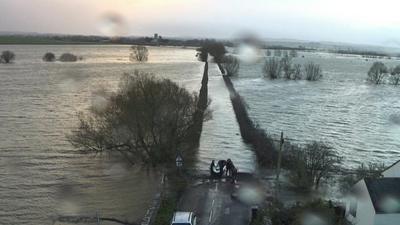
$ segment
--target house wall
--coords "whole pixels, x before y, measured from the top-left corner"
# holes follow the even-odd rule
[[[397,163],[393,165],[388,169],[382,173],[383,177],[400,177],[400,162]]]
[[[354,188],[359,191],[357,191],[357,195],[355,196],[350,197],[346,205],[346,216],[348,220],[356,225],[374,225],[375,220],[375,210],[373,206],[365,183],[363,179],[356,184],[355,183]],[[356,215],[354,218],[349,212],[350,206],[352,199],[357,201],[357,208]]]
[[[400,223],[400,214],[376,214],[375,217],[375,224],[373,225],[399,225]]]

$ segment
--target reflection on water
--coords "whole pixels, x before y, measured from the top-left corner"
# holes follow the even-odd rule
[[[115,89],[122,74],[139,68],[171,79],[192,91],[199,91],[203,67],[203,63],[197,62],[194,49],[164,48],[150,48],[149,62],[141,64],[129,62],[129,46],[2,46],[0,50],[11,49],[17,54],[15,64],[0,65],[0,200],[0,224],[51,224],[51,217],[58,215],[78,215],[92,216],[97,212],[104,216],[135,220],[142,218],[158,187],[159,175],[118,163],[106,156],[96,157],[78,154],[66,140],[65,136],[77,125],[76,113],[87,108],[94,103],[95,107],[102,107],[102,88]],[[255,167],[251,163],[253,156],[247,147],[242,144],[226,90],[216,67],[212,65],[210,69],[210,96],[213,102],[211,107],[214,111],[214,119],[205,123],[201,140],[198,168],[206,172],[211,158],[232,158],[241,171],[249,171]],[[44,53],[52,51],[58,56],[65,52],[71,52],[85,59],[76,63],[45,63],[41,60]]]

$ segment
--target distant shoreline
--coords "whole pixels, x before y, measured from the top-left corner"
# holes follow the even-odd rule
[[[193,48],[198,48],[206,41],[212,39],[190,39],[168,38],[162,38],[160,35],[158,38],[150,37],[119,37],[115,38],[111,37],[99,36],[69,35],[40,35],[18,34],[0,34],[0,46],[9,45],[88,45],[134,45],[157,46],[170,47]],[[315,51],[335,53],[345,55],[359,55],[366,58],[400,57],[400,53],[388,53],[382,50],[369,50],[361,48],[351,48],[347,47],[340,48],[318,47],[314,47],[303,45],[290,45],[290,46],[280,43],[269,44],[264,43],[259,46],[262,49],[278,50]],[[239,43],[228,40],[220,40],[226,47],[233,47]]]

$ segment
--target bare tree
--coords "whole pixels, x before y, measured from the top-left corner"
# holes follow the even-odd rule
[[[321,67],[317,64],[315,64],[312,62],[311,62],[304,65],[305,79],[309,81],[316,81],[322,78],[322,71]]]
[[[301,71],[302,66],[299,64],[295,64],[293,67],[293,80],[301,80],[302,78],[302,69]]]
[[[265,76],[271,79],[276,79],[280,77],[281,71],[281,67],[279,59],[275,58],[277,57],[272,57],[274,58],[267,59],[264,66],[264,70]]]
[[[397,66],[391,70],[390,81],[391,84],[395,85],[399,85],[400,83],[400,65]]]
[[[371,83],[375,84],[379,84],[383,83],[384,79],[386,76],[388,72],[388,70],[384,63],[380,62],[374,62],[368,72],[368,76],[367,80]]]
[[[351,173],[341,177],[340,182],[341,189],[344,193],[349,191],[353,186],[354,184],[362,179],[367,178],[378,178],[382,177],[382,173],[387,167],[383,164],[374,163],[370,163],[366,165],[362,164]]]
[[[3,51],[0,57],[0,63],[4,63],[7,64],[13,62],[15,59],[15,54],[13,52],[6,50],[8,51]]]
[[[136,45],[132,46],[131,45],[131,49],[130,60],[133,61],[144,62],[148,60],[148,56],[149,54],[148,50],[146,46]]]
[[[290,149],[287,153],[286,157],[287,157],[290,163],[287,164],[291,166],[292,181],[293,180],[297,182],[302,181],[302,182],[296,184],[303,188],[313,187],[316,189],[318,189],[322,180],[329,178],[330,172],[337,170],[342,159],[336,153],[333,149],[324,143],[315,141],[310,144],[308,144],[303,148],[299,147]]]
[[[55,57],[54,53],[48,52],[43,56],[42,60],[46,62],[54,62],[56,59],[56,55]]]
[[[108,98],[109,102],[103,110],[92,110],[87,113],[79,115],[80,125],[68,138],[75,147],[86,152],[100,153],[105,152],[122,154],[129,162],[134,163],[140,162],[149,165],[169,164],[174,163],[175,157],[178,151],[186,157],[193,157],[194,152],[193,148],[185,148],[185,141],[189,130],[193,124],[198,102],[198,97],[168,79],[157,79],[151,74],[135,71],[132,75],[125,74],[121,80],[119,89]]]
[[[223,60],[222,61],[222,65],[225,71],[226,71],[226,75],[230,76],[234,76],[238,74],[240,65],[239,59],[237,57],[230,55],[229,56],[225,56]]]
[[[282,69],[284,78],[288,79],[289,81],[292,77],[293,72],[292,65],[292,61],[291,56],[290,58],[288,54],[285,54],[284,57],[282,57],[280,61],[280,65]]]

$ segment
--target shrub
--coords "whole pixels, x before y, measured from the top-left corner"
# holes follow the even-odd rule
[[[54,54],[50,52],[48,52],[43,56],[42,60],[43,58],[43,61],[48,62],[54,62],[56,58]]]
[[[285,55],[280,61],[280,65],[282,69],[284,78],[288,79],[289,80],[291,79],[293,71],[292,66],[292,59],[287,55],[289,54],[285,54]]]
[[[367,178],[378,178],[382,177],[382,173],[386,168],[387,167],[383,164],[373,163],[369,163],[368,165],[362,164],[348,175],[344,176],[340,179],[340,187],[342,191],[344,193],[350,190],[351,187],[357,182],[362,179]]]
[[[290,177],[293,184],[295,184],[297,188],[307,190],[313,187],[318,190],[321,181],[329,177],[329,173],[337,169],[341,160],[341,159],[331,147],[322,142],[315,142],[315,141],[303,147],[290,146],[289,150],[285,152],[286,165],[291,173]]]
[[[291,79],[296,80],[301,80],[302,78],[302,74],[301,65],[299,64],[295,64],[293,68],[293,78]]]
[[[316,199],[311,201],[302,203],[297,203],[293,205],[285,207],[282,203],[278,202],[273,202],[273,204],[266,209],[267,215],[271,219],[271,225],[309,225],[313,224],[336,225],[351,225],[345,218],[344,220],[339,208],[340,207],[334,206],[332,202],[320,199]]]
[[[280,62],[276,57],[272,57],[274,58],[267,59],[264,66],[264,70],[265,76],[271,79],[276,79],[280,77],[281,71],[281,67]]]
[[[224,58],[227,51],[223,43],[215,41],[216,40],[205,40],[201,45],[201,47],[197,48],[197,55],[200,61],[206,61],[207,59],[208,54],[210,54],[213,58],[214,62],[218,63],[218,64],[222,62]]]
[[[233,56],[229,55],[231,56],[225,56],[222,61],[222,65],[225,71],[226,71],[226,75],[231,76],[237,75],[239,71],[239,67],[240,65],[239,60],[237,57]]]
[[[391,84],[395,85],[399,85],[400,83],[400,65],[397,66],[391,70],[390,83]]]
[[[311,62],[304,65],[305,79],[309,81],[316,81],[322,78],[322,71],[321,67],[317,64],[315,64],[312,62]]]
[[[400,74],[393,74],[395,75],[391,75],[390,78],[390,84],[395,85],[399,85],[400,83]]]
[[[4,64],[12,63],[15,59],[15,54],[13,52],[6,50],[8,51],[3,51],[0,57],[0,63],[6,63]]]
[[[78,58],[77,56],[70,53],[65,53],[61,55],[59,59],[59,61],[64,62],[75,62],[79,59]]]
[[[380,62],[374,62],[370,69],[369,68],[368,74],[367,81],[374,84],[379,84],[383,83],[384,79],[388,72],[388,70],[384,63]]]
[[[148,60],[148,54],[149,56],[148,50],[146,46],[134,45],[135,46],[131,46],[131,50],[130,59],[132,61],[144,62]]]

